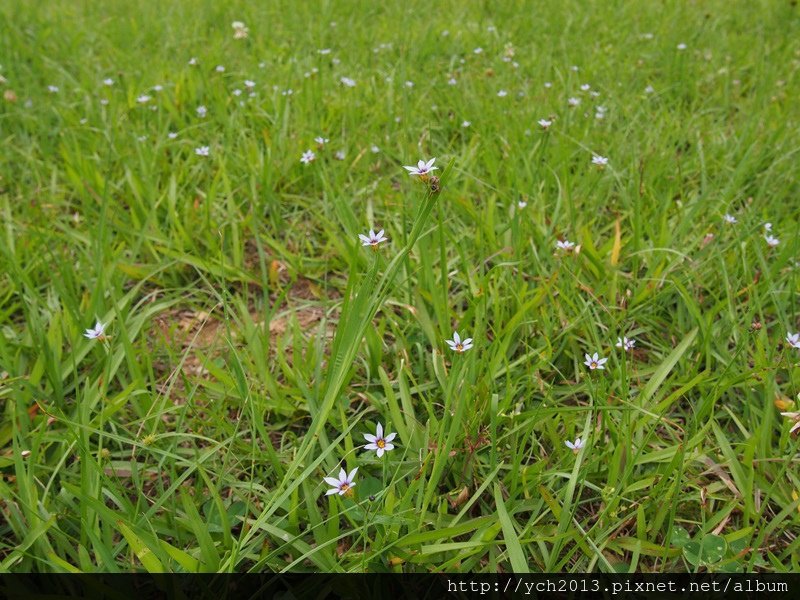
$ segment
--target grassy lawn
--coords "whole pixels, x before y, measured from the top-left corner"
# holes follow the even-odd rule
[[[52,1],[0,3],[0,516],[0,571],[316,571],[368,572],[800,571],[800,440],[792,430],[800,399],[800,231],[800,16],[795,2],[777,0],[684,2],[590,1],[513,2],[199,1]]]

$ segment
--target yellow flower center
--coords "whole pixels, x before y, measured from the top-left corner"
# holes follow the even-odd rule
[[[378,439],[376,442],[377,447],[381,449],[385,448],[386,443],[384,439]]]
[[[347,483],[343,483],[341,484],[340,485],[340,491],[346,493],[350,490],[350,485]]]

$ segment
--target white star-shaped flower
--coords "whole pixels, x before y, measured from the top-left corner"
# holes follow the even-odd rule
[[[316,154],[310,149],[302,153],[300,160],[303,164],[309,164],[316,159]]]
[[[97,320],[94,328],[90,328],[85,330],[84,336],[89,339],[96,339],[103,340],[105,337],[105,329],[107,325]]]
[[[779,239],[771,235],[765,235],[765,240],[768,246],[772,248],[776,247],[779,243]]]
[[[729,224],[733,224],[737,223],[737,221],[736,217],[728,213],[726,213],[723,217],[724,221]]]
[[[422,160],[418,161],[417,166],[404,166],[403,168],[407,170],[411,176],[422,176],[427,175],[434,170],[438,170],[438,167],[433,166],[436,159],[437,158],[433,158],[426,162],[427,161]]]
[[[635,339],[630,339],[626,337],[622,337],[617,339],[616,347],[620,348],[624,348],[624,350],[629,351],[633,349],[636,343]]]
[[[567,440],[564,442],[566,446],[572,450],[576,454],[584,447],[585,443],[579,436],[574,442]]]
[[[594,155],[591,160],[592,164],[597,165],[595,166],[603,167],[607,165],[609,161],[610,160],[606,157],[601,156],[597,155]]]
[[[794,348],[800,349],[800,333],[793,333],[787,332],[786,340],[789,345]]]
[[[359,467],[355,467],[350,473],[346,472],[344,468],[341,469],[338,478],[330,477],[325,477],[324,481],[329,485],[333,488],[326,491],[326,496],[336,494],[341,495],[352,494],[352,488],[354,488],[356,484],[353,480]]]
[[[571,251],[575,247],[575,243],[565,239],[566,240],[558,240],[556,245],[558,249],[566,251]]]
[[[368,234],[369,235],[359,234],[359,238],[362,242],[362,246],[370,246],[377,247],[380,243],[388,241],[388,238],[384,236],[384,231],[383,229],[376,233],[371,229]]]
[[[195,154],[199,156],[203,156],[206,157],[210,155],[210,150],[209,146],[201,146],[195,149]]]
[[[369,443],[364,446],[365,449],[376,451],[377,457],[381,458],[384,453],[394,449],[394,444],[390,443],[395,439],[397,433],[389,433],[384,436],[383,428],[380,422],[378,423],[376,429],[376,435],[364,434],[364,438]]]
[[[538,124],[542,129],[547,130],[552,124],[552,120],[546,119],[541,119],[537,121]]]
[[[585,360],[584,364],[589,367],[590,370],[595,370],[597,369],[604,370],[604,364],[607,362],[608,358],[600,358],[596,351],[593,355],[585,354]]]
[[[472,338],[467,338],[462,341],[458,332],[454,332],[452,340],[446,340],[446,342],[451,349],[452,350],[458,353],[462,353],[465,352],[473,347],[473,342]]]

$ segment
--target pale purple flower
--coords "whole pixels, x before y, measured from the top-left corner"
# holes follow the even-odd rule
[[[417,166],[404,166],[403,168],[407,170],[411,176],[422,176],[427,175],[434,170],[438,170],[438,167],[433,166],[436,159],[437,158],[433,158],[428,161],[419,160]]]
[[[446,340],[446,342],[451,349],[452,350],[458,353],[462,353],[465,352],[473,347],[473,342],[472,338],[467,338],[462,341],[458,333],[459,332],[454,332],[452,340]]]
[[[326,491],[326,496],[333,495],[333,494],[344,495],[352,492],[351,491],[355,486],[354,478],[359,467],[355,467],[350,473],[346,472],[344,468],[341,469],[338,478],[330,477],[325,477],[324,481],[329,485],[333,488]]]
[[[595,370],[597,369],[604,370],[604,365],[608,359],[606,358],[600,358],[596,351],[593,355],[585,354],[585,360],[584,364],[589,367],[590,370]]]
[[[307,151],[303,152],[300,161],[304,164],[309,164],[316,159],[316,155],[312,150],[308,149]]]
[[[377,457],[381,458],[385,452],[393,450],[395,446],[391,443],[395,438],[397,434],[393,433],[384,434],[382,425],[378,422],[376,429],[376,435],[364,434],[364,438],[368,443],[363,447],[367,450],[372,450],[376,451]]]
[[[617,348],[624,348],[624,350],[629,351],[633,350],[635,345],[636,341],[635,339],[630,339],[626,337],[621,337],[623,338],[618,338],[616,345]]]
[[[786,340],[789,345],[794,348],[800,349],[800,333],[793,333],[787,332]]]
[[[556,245],[558,249],[563,250],[569,252],[575,247],[575,243],[565,239],[566,240],[558,240]]]
[[[585,443],[580,437],[576,438],[574,442],[567,440],[565,441],[565,445],[569,448],[576,454],[584,447]]]
[[[84,336],[89,339],[97,339],[102,340],[105,336],[105,329],[107,325],[97,320],[94,328],[89,328],[85,330]]]
[[[384,234],[384,230],[383,229],[376,233],[371,229],[368,234],[369,235],[359,234],[359,238],[362,242],[362,246],[368,246],[377,247],[380,243],[388,241]]]

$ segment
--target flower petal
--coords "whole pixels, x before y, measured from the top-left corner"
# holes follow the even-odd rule
[[[376,431],[376,438],[381,439],[383,436],[383,428],[381,423],[380,422],[377,424]]]
[[[375,435],[371,434],[363,434],[364,437],[366,441],[371,442],[373,443],[377,441],[377,437]]]
[[[338,486],[336,488],[330,489],[326,491],[325,495],[328,496],[338,493],[340,493]]]
[[[395,439],[395,438],[397,435],[396,431],[391,433],[387,434],[384,439],[384,441],[388,443]]]

